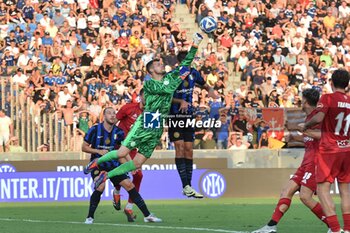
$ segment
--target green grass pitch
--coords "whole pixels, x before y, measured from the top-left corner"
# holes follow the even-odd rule
[[[192,199],[177,201],[146,201],[151,212],[155,213],[159,217],[163,219],[164,223],[143,223],[142,213],[134,207],[136,213],[138,217],[135,223],[128,223],[122,211],[116,212],[112,206],[111,201],[102,201],[95,214],[95,225],[87,225],[83,224],[88,210],[88,202],[77,202],[71,203],[65,202],[37,203],[0,203],[0,232],[13,233],[103,233],[109,232],[142,233],[169,233],[224,232],[250,232],[264,225],[269,219],[278,199],[268,198],[270,199],[210,199],[196,200]],[[290,211],[286,214],[279,224],[278,229],[278,233],[318,233],[327,232],[326,226],[321,222],[304,206],[300,202],[297,197],[293,201]],[[125,200],[121,203],[125,206]],[[339,211],[339,204],[336,205]]]

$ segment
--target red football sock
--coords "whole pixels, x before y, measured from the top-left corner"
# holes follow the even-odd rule
[[[315,207],[312,209],[311,210],[318,218],[326,224],[328,225],[326,219],[326,217],[320,204],[321,203],[317,203]]]
[[[350,231],[350,214],[343,214],[344,226],[344,231]]]
[[[139,192],[140,188],[141,180],[142,182],[143,175],[141,170],[138,170],[138,172],[137,170],[133,176],[133,183],[135,186],[136,191]],[[128,200],[129,203],[133,203],[133,202],[130,198],[130,196]]]
[[[326,217],[326,220],[332,232],[336,232],[340,231],[341,228],[340,227],[339,221],[338,220],[337,215],[334,215]]]
[[[283,205],[287,205],[288,209],[291,203],[291,199],[287,198],[281,198],[278,203],[276,207],[272,216],[272,220],[276,222],[277,223],[278,223],[284,214],[284,212],[280,211],[280,206]]]

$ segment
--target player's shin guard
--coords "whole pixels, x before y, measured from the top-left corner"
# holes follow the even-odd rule
[[[148,209],[146,204],[143,199],[140,195],[136,190],[135,188],[132,189],[128,191],[128,192],[131,199],[141,211],[145,217],[149,216],[150,214],[149,210]]]
[[[130,171],[136,170],[136,167],[133,160],[131,160],[110,171],[109,173],[108,171],[108,178],[111,178],[120,175],[124,174]]]
[[[327,220],[326,222],[326,217],[320,204],[321,203],[317,203],[315,207],[312,209],[311,210],[317,217],[327,225],[328,225]]]
[[[277,224],[283,216],[285,212],[282,212],[280,209],[280,207],[283,205],[287,205],[287,211],[291,203],[291,199],[287,198],[281,198],[278,203],[276,207],[272,216],[272,221],[268,224],[269,226],[273,225],[277,225]]]
[[[343,215],[344,225],[344,231],[350,231],[350,214],[343,214],[342,217]]]
[[[132,181],[134,185],[137,192],[139,192],[140,188],[141,180],[142,182],[143,175],[141,170],[138,170],[133,176],[133,181]],[[133,202],[129,196],[128,202],[130,203],[134,203]]]
[[[188,185],[189,185],[189,183],[187,179],[186,165],[185,160],[184,158],[175,158],[175,161],[177,169],[178,172],[182,183],[183,188]]]
[[[329,227],[330,228],[332,232],[339,232],[341,228],[340,227],[339,221],[338,220],[337,215],[331,215],[333,216],[328,216],[326,219],[327,222]]]
[[[86,217],[90,218],[88,217],[94,218],[94,214],[97,208],[101,198],[102,192],[95,190],[92,194],[90,198],[90,203],[88,216]]]
[[[117,152],[119,151],[115,150],[112,150],[114,151],[111,151],[107,153],[98,159],[97,163],[99,164],[113,160],[114,160],[118,159],[118,155]]]
[[[187,181],[190,186],[192,186],[191,183],[192,179],[193,167],[193,159],[187,159],[185,158],[186,173],[187,175]]]

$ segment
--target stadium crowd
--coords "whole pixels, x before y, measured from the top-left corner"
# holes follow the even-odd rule
[[[16,0],[7,0],[0,3],[0,75],[9,83],[19,84],[21,101],[30,107],[32,116],[55,113],[65,126],[69,126],[79,134],[85,134],[91,125],[101,120],[101,111],[107,106],[115,106],[117,110],[126,103],[140,101],[139,94],[144,82],[150,78],[145,69],[145,65],[154,58],[161,58],[169,71],[177,65],[177,55],[188,50],[190,46],[190,37],[174,18],[176,2],[169,0],[75,0]],[[332,92],[329,80],[333,70],[343,68],[350,72],[350,1],[268,0],[257,1],[241,0],[187,0],[187,4],[194,23],[206,16],[214,16],[218,22],[218,29],[209,36],[209,41],[196,57],[193,66],[200,71],[207,84],[214,88],[219,98],[215,99],[208,98],[205,90],[195,87],[193,101],[197,120],[213,117],[222,121],[222,127],[217,130],[198,128],[195,134],[195,147],[207,149],[241,149],[270,147],[266,131],[269,125],[259,117],[250,128],[244,114],[240,114],[240,108],[259,109],[266,107],[300,107],[302,90],[313,87],[323,93]],[[1,107],[9,117],[10,113],[9,100],[13,97],[6,85],[6,105]],[[172,149],[165,131],[158,148]],[[237,88],[233,88],[232,81],[237,79],[242,84]],[[30,102],[25,101],[30,97]]]

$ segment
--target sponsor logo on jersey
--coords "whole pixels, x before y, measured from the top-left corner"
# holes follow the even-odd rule
[[[206,197],[211,198],[216,198],[220,197],[225,193],[226,187],[226,181],[224,177],[221,173],[214,171],[209,171],[202,176],[200,183],[200,188],[202,192]]]
[[[181,93],[188,94],[189,94],[193,92],[193,88],[188,88],[190,89],[186,89],[176,90],[177,95],[178,94],[183,94]],[[187,82],[187,86],[186,86],[184,82],[184,86],[186,87],[189,85],[188,84]]]
[[[350,140],[340,140],[336,142],[338,143],[337,144],[339,148],[349,148],[350,146]]]
[[[315,140],[313,138],[306,136],[304,138],[304,143],[308,142],[312,142]]]

